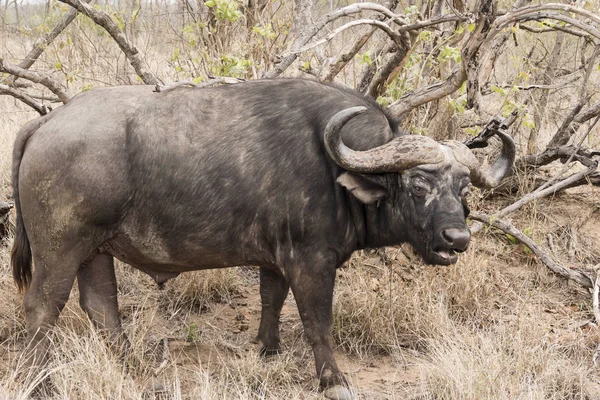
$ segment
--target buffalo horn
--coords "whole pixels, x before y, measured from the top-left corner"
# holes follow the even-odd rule
[[[423,164],[435,164],[444,161],[444,155],[440,145],[432,139],[424,136],[406,135],[398,137],[389,142],[375,148],[364,151],[356,151],[349,148],[344,144],[341,138],[341,130],[344,125],[353,118],[367,111],[366,107],[359,106],[342,110],[333,116],[329,121],[325,129],[324,135],[325,145],[330,156],[340,167],[353,172],[368,173],[399,172]]]
[[[471,181],[474,186],[488,189],[496,187],[510,172],[516,156],[516,148],[514,142],[510,136],[501,131],[494,132],[501,140],[503,145],[502,150],[500,155],[488,169],[483,169],[479,162],[468,148],[460,142],[452,141],[442,143],[452,148],[456,159],[461,163],[469,168]]]

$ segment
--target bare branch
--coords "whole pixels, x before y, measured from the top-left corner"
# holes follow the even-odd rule
[[[160,84],[160,82],[152,73],[145,71],[142,60],[139,55],[139,51],[133,44],[129,42],[122,30],[117,26],[107,14],[100,10],[97,10],[81,0],[58,0],[73,7],[83,14],[89,17],[97,24],[106,30],[116,42],[127,58],[137,74],[145,84],[154,85]]]
[[[448,95],[458,90],[467,79],[467,71],[472,70],[477,62],[480,48],[487,38],[492,25],[492,21],[495,10],[493,8],[494,2],[490,0],[482,0],[479,5],[477,24],[475,29],[471,34],[463,50],[462,61],[452,72],[448,78],[443,82],[434,84],[411,93],[402,97],[390,106],[390,110],[393,116],[397,118],[414,108],[421,105]]]
[[[578,114],[574,119],[573,122],[579,124],[581,124],[599,115],[600,115],[600,102],[599,102],[580,112]]]
[[[406,23],[401,17],[395,14],[385,7],[374,3],[357,3],[342,8],[328,14],[319,22],[315,24],[309,29],[305,31],[294,40],[289,52],[281,57],[281,59],[275,67],[264,74],[263,77],[268,78],[273,78],[282,74],[297,58],[299,53],[298,50],[307,45],[312,38],[322,29],[328,24],[342,17],[349,16],[362,11],[374,11],[379,12],[389,18],[398,25],[405,25]]]
[[[5,63],[1,58],[0,60],[0,72],[3,72],[41,84],[46,87],[55,94],[56,94],[63,103],[67,103],[72,97],[68,90],[49,76],[27,70],[17,66]]]
[[[49,108],[39,103],[32,98],[28,95],[18,90],[3,84],[0,84],[0,95],[9,95],[17,99],[31,107],[41,115],[45,115],[50,111]]]
[[[590,158],[588,159],[581,160],[581,156],[575,154],[579,152],[584,141],[591,130],[599,120],[600,116],[595,119],[595,120],[589,127],[587,133],[582,137],[580,141],[577,145],[574,152],[569,156],[565,163],[565,165],[554,177],[544,184],[538,188],[537,188],[535,192],[538,192],[549,186],[561,177],[567,169],[570,162],[577,157],[577,160],[583,164],[588,166],[589,168],[593,168],[597,163]]]
[[[545,33],[553,33],[557,31],[561,31],[577,37],[589,37],[589,35],[583,32],[563,26],[556,25],[551,27],[542,29],[543,28],[536,28],[529,26],[525,24],[519,24],[519,28],[529,32],[538,34]],[[550,25],[541,20],[541,23],[545,25]]]
[[[339,56],[337,60],[329,65],[329,73],[324,77],[324,81],[332,81],[341,71],[347,64],[360,50],[373,35],[377,31],[377,27],[372,27],[369,31],[363,35],[357,40],[349,51]],[[391,0],[386,2],[387,3],[383,5],[391,11],[395,10],[398,4],[399,0]],[[385,16],[381,14],[374,17],[374,19],[380,20],[384,20]]]
[[[407,58],[411,52],[410,39],[406,33],[401,45],[400,45],[393,54],[382,67],[378,69],[375,75],[371,81],[367,90],[367,93],[373,97],[376,97],[385,90],[385,83],[393,72],[403,67]]]
[[[460,22],[469,21],[474,16],[470,15],[449,14],[427,20],[405,25],[398,28],[397,31],[398,33],[407,32],[418,30],[432,26],[441,24],[449,22]]]
[[[588,82],[592,71],[595,67],[595,61],[600,54],[600,45],[597,44],[592,55],[588,61],[585,72],[579,95],[579,101],[563,122],[560,127],[550,141],[548,145],[549,148],[561,146],[567,143],[572,136],[577,132],[581,124],[579,123],[573,123],[576,117],[580,112],[584,105],[588,102],[590,97],[587,92],[588,90]]]
[[[185,86],[197,88],[202,88],[214,86],[220,84],[234,84],[243,82],[245,80],[231,77],[220,77],[218,78],[213,78],[205,82],[197,83],[190,81],[181,81],[166,85],[156,85],[154,91],[155,92],[167,92],[179,87]]]
[[[52,41],[62,33],[78,15],[78,11],[74,9],[70,9],[57,23],[51,31],[46,34],[39,37],[34,43],[31,50],[18,65],[20,67],[24,69],[30,68],[43,52]],[[93,1],[87,0],[82,0],[88,3],[93,3]]]
[[[537,89],[542,90],[564,89],[576,85],[570,85],[581,78],[577,76],[566,82],[554,84],[539,84],[521,85],[499,84],[495,86],[502,88],[514,88],[525,91]],[[485,95],[492,93],[492,89],[487,89],[481,92]]]
[[[402,41],[402,37],[392,30],[386,23],[373,19],[362,19],[358,20],[355,20],[345,24],[337,28],[332,32],[316,42],[305,46],[299,49],[295,50],[296,53],[301,53],[305,51],[313,48],[323,44],[331,40],[337,35],[342,32],[352,27],[365,24],[374,26],[382,30],[397,44],[401,45]]]
[[[402,97],[394,103],[390,105],[390,110],[393,116],[397,118],[403,115],[414,108],[434,100],[447,96],[460,88],[466,79],[466,72],[463,64],[460,64],[450,75],[444,82],[436,83],[420,89]]]
[[[560,264],[556,261],[532,239],[525,235],[511,224],[484,213],[478,212],[471,212],[470,218],[499,229],[517,239],[531,250],[537,257],[541,261],[553,272],[564,278],[575,281],[586,288],[593,288],[594,286],[592,278],[582,271],[568,268]]]
[[[358,40],[349,51],[343,54],[330,66],[328,74],[324,77],[324,81],[332,81],[341,71],[347,64],[360,50],[372,36],[377,30],[377,27],[373,27]]]
[[[572,156],[574,160],[578,161],[584,165],[589,167],[593,162],[591,159],[592,155],[592,151],[588,149],[579,149],[575,146],[569,145],[559,147],[549,148],[538,154],[528,155],[523,157],[518,160],[515,165],[517,169],[536,167],[547,165],[556,160],[563,159],[565,160]]]
[[[495,213],[492,218],[500,218],[516,211],[532,201],[554,194],[565,188],[569,187],[583,178],[595,172],[598,166],[598,161],[593,161],[591,166],[580,172],[576,173],[565,179],[552,185],[546,189],[530,193],[526,195],[516,202]],[[481,228],[481,224],[474,224],[471,228],[471,233],[474,234],[478,232]]]
[[[546,4],[536,5],[524,7],[518,9],[510,12],[498,18],[494,24],[497,28],[501,28],[517,20],[526,19],[535,19],[531,17],[538,13],[550,10],[561,11],[578,14],[588,18],[600,25],[600,17],[597,15],[584,9],[566,4],[554,3],[548,3]]]

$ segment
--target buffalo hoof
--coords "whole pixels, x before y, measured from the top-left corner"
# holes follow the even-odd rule
[[[349,389],[341,385],[336,385],[326,389],[324,392],[324,396],[329,399],[334,400],[351,400],[355,399]]]
[[[257,345],[256,344],[256,348],[259,354],[260,355],[264,357],[270,357],[275,356],[281,353],[281,347],[279,346],[267,346],[260,340],[256,339],[255,342]]]

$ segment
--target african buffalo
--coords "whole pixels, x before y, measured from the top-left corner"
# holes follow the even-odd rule
[[[467,247],[471,236],[465,221],[468,211],[464,196],[470,182],[481,187],[494,187],[509,172],[516,152],[511,138],[499,133],[503,143],[502,153],[489,169],[483,169],[468,148],[456,141],[438,142],[424,136],[400,134],[396,123],[373,101],[353,91],[308,80],[278,79],[199,89],[186,86],[154,94],[151,86],[133,86],[96,89],[81,94],[64,106],[24,126],[15,142],[13,165],[14,198],[17,209],[17,229],[12,255],[13,276],[20,290],[28,288],[24,300],[27,329],[31,342],[27,352],[34,365],[41,365],[48,346],[47,334],[68,298],[76,276],[79,284],[81,306],[98,327],[112,333],[121,345],[128,345],[119,319],[113,256],[143,271],[161,283],[185,271],[246,265],[260,265],[261,320],[257,338],[266,354],[279,350],[279,315],[290,286],[294,294],[306,334],[311,343],[321,386],[328,398],[347,399],[352,397],[333,357],[330,331],[332,324],[332,299],[336,270],[356,250],[410,242],[429,264],[452,264]]]

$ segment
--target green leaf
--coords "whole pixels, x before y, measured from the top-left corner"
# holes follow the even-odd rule
[[[57,71],[62,69],[62,63],[60,61],[56,61],[56,63],[54,65],[55,70],[57,70]]]
[[[204,3],[207,7],[209,7],[210,8],[215,6],[216,4],[215,0],[209,0]]]
[[[472,24],[468,24],[467,27],[468,32],[472,32],[475,29],[476,25],[475,23],[470,23]]]
[[[531,129],[535,128],[535,124],[529,113],[526,113],[523,119],[523,125],[528,128]]]
[[[132,22],[136,20],[141,10],[141,3],[140,6],[136,9],[133,11],[131,21],[132,19]]]
[[[498,93],[504,95],[506,95],[506,91],[502,88],[494,85],[491,88],[492,92]]]

